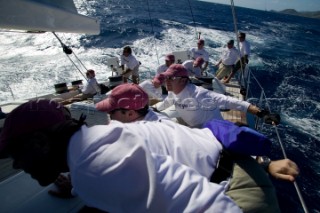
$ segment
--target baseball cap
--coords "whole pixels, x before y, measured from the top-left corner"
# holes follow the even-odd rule
[[[161,74],[165,77],[188,77],[188,72],[184,66],[180,64],[174,64],[170,65],[168,69],[163,73]]]
[[[203,62],[204,64],[204,59],[201,57],[197,57],[194,62],[194,65],[197,66],[202,66]]]
[[[114,110],[119,109],[138,110],[143,108],[149,103],[149,99],[147,94],[139,85],[131,83],[124,83],[126,84],[121,84],[114,88],[111,93],[107,98],[100,102],[98,102],[95,106],[97,110],[106,112],[110,112]]]
[[[7,146],[9,140],[14,139],[38,130],[43,130],[47,128],[51,127],[57,124],[62,123],[67,120],[71,120],[72,118],[70,113],[63,105],[51,100],[34,100],[25,103],[19,106],[9,113],[5,121],[0,137],[0,152],[4,152]]]
[[[165,58],[166,61],[175,62],[175,56],[172,54],[167,54]]]
[[[204,40],[203,39],[199,39],[197,43],[200,44],[204,44]]]

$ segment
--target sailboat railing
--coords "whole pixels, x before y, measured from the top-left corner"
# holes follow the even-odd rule
[[[240,74],[243,75],[240,79],[240,86],[246,88],[245,99],[249,98],[248,97],[249,92],[250,88],[250,84],[254,83],[259,87],[260,93],[260,97],[258,101],[258,106],[261,107],[264,101],[266,107],[269,112],[271,112],[271,108],[266,95],[264,89],[254,74],[250,70],[248,64],[245,68],[244,72]],[[287,155],[282,142],[281,137],[278,130],[277,125],[273,121],[272,126],[277,136],[277,139],[282,151],[283,155],[284,158],[287,159]],[[296,181],[293,182],[295,188],[301,204],[305,213],[309,212],[302,195],[298,185]],[[262,119],[256,116],[255,124],[254,126],[256,130],[262,129],[264,127],[264,123]]]

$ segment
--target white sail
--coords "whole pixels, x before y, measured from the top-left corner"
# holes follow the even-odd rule
[[[95,34],[100,34],[100,24],[98,20],[82,15],[78,14],[77,10],[72,0],[0,0],[0,28],[31,31],[41,31],[74,33]]]

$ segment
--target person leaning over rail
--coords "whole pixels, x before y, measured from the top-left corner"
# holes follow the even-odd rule
[[[115,87],[107,98],[97,103],[95,106],[97,110],[108,113],[111,120],[119,121],[124,123],[128,123],[136,121],[153,121],[168,120],[169,118],[159,113],[155,112],[149,108],[149,101],[148,94],[138,85],[131,83],[125,83]],[[50,189],[49,194],[59,197],[65,198],[75,196],[72,192],[71,178],[70,175],[61,174],[54,183],[55,183],[56,187],[55,191]]]
[[[9,154],[13,159],[14,168],[23,170],[28,173],[43,186],[53,183],[61,172],[70,172],[74,189],[77,194],[87,206],[110,212],[197,212],[202,211],[213,212],[241,212],[238,206],[225,194],[226,186],[210,182],[209,179],[214,176],[220,153],[223,149],[239,152],[238,154],[253,154],[257,155],[266,154],[270,148],[271,142],[262,135],[254,131],[250,131],[240,135],[236,140],[225,138],[221,141],[223,135],[215,135],[214,123],[208,123],[208,128],[200,129],[191,129],[187,127],[170,121],[152,122],[143,121],[126,124],[115,121],[108,125],[93,126],[89,128],[81,122],[71,118],[70,112],[64,107],[56,102],[47,100],[26,102],[15,109],[7,116],[0,138],[0,151]],[[277,201],[274,196],[267,199],[265,205],[254,208],[266,208],[274,213],[277,209],[277,205],[271,204]],[[240,147],[249,142],[253,147],[249,150]],[[232,148],[230,144],[235,145],[239,148]]]
[[[259,108],[245,101],[243,101],[208,90],[202,87],[196,86],[190,82],[188,73],[184,66],[178,64],[174,64],[169,67],[167,71],[157,76],[153,81],[160,83],[164,81],[166,82],[166,86],[169,93],[165,100],[155,106],[157,110],[161,111],[173,105],[181,118],[191,127],[202,127],[203,124],[213,119],[223,119],[221,114],[220,109],[231,109],[243,111],[247,111],[255,115],[259,114],[260,110]]]

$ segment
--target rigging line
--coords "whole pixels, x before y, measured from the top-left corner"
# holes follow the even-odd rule
[[[295,180],[294,182],[293,182],[299,198],[301,204],[303,208],[305,213],[308,213],[308,210],[301,193],[297,183]],[[278,139],[279,145],[280,143],[281,150],[285,159],[287,159],[287,155],[284,148],[281,138],[276,125],[273,121],[272,124],[275,130]],[[252,77],[256,82],[262,91],[261,94],[261,96],[263,96],[265,100],[265,102],[269,111],[271,111],[270,106],[263,88],[260,83],[254,75],[255,74],[251,73]]]
[[[84,65],[81,60],[80,60],[71,48],[64,44],[61,40],[56,34],[55,32],[52,32],[58,40],[63,48],[63,51],[67,54],[71,54],[72,52],[75,57],[83,67],[85,70],[88,70]]]
[[[76,68],[88,83],[88,79],[87,78],[75,63],[69,56],[69,54],[73,53],[73,51],[64,44],[61,40],[56,34],[55,32],[52,32],[56,38],[57,38],[61,45],[63,49],[65,54],[71,62]],[[87,70],[86,68],[75,54],[74,54],[75,56],[83,67]],[[70,52],[67,52],[68,51]]]
[[[153,34],[153,41],[156,51],[158,65],[160,65],[159,58],[158,50],[155,40],[156,42],[155,37],[155,35],[154,28],[151,15],[150,9],[149,0],[147,0],[148,10],[149,18],[151,25],[151,31]]]
[[[88,83],[89,80],[78,67],[75,63],[70,57],[70,56],[66,54],[66,55],[71,62],[76,68],[79,72],[84,78]]]
[[[240,63],[240,67],[241,73],[240,77],[240,81],[241,83],[243,78],[244,72],[243,65],[242,63],[240,49],[240,43],[238,35],[237,21],[235,9],[234,2],[233,0],[230,0],[231,2],[232,15],[233,15],[234,28],[237,40],[237,46],[239,51]]]
[[[193,11],[191,5],[190,0],[188,0],[188,2],[190,10],[192,17],[195,30],[195,33],[197,37],[197,28],[194,17]],[[199,35],[199,40],[200,38],[200,36],[201,32]]]
[[[306,205],[300,190],[298,185],[296,181],[293,182],[295,188],[298,195],[298,197],[303,208],[305,213],[307,213],[309,212]],[[263,88],[260,83],[252,72],[249,69],[250,74],[255,81],[258,85],[262,91],[261,94],[261,98],[264,97],[265,101],[266,104],[269,111],[271,112],[270,106]],[[284,148],[280,135],[278,131],[278,129],[275,122],[273,120],[272,125],[274,128],[278,139],[279,145],[280,143],[281,150],[285,159],[288,159],[287,155]],[[255,126],[257,127],[258,121],[257,121]]]
[[[308,213],[309,212],[303,198],[297,183],[295,180],[294,182],[293,182],[298,195],[300,201],[305,213]],[[279,142],[281,147],[284,158],[288,159],[287,158],[287,156],[283,145],[277,128],[275,123],[273,121],[272,124],[274,126],[278,139]]]

